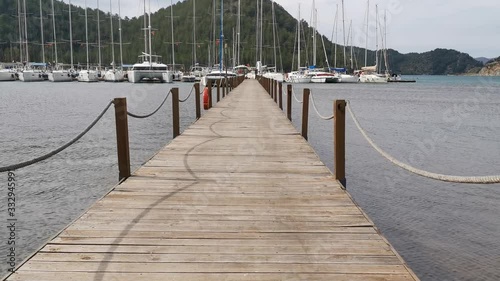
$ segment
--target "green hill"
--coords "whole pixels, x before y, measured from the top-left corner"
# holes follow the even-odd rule
[[[393,50],[388,51],[389,65],[394,72],[406,74],[456,74],[463,73],[482,64],[466,54],[451,50],[438,49],[420,55],[415,53],[403,54]],[[173,5],[174,19],[175,62],[188,68],[193,62],[193,36],[192,32],[193,0],[186,0]],[[0,43],[0,61],[19,61],[19,38],[16,0],[0,0]],[[212,1],[196,1],[196,18],[197,62],[206,65],[213,63],[214,54],[213,29],[213,10]],[[279,5],[275,3],[278,55],[278,69],[291,70],[296,46],[296,20]],[[241,64],[256,65],[256,6],[254,1],[241,1]],[[170,6],[159,10],[151,16],[152,26],[157,29],[152,37],[152,53],[163,56],[163,63],[171,63],[171,45]],[[144,50],[144,35],[143,31],[144,17],[122,19],[123,39],[124,63],[129,64],[135,63],[139,54]],[[55,5],[59,58],[59,62],[70,63],[68,5],[56,0]],[[42,61],[40,39],[39,5],[39,0],[26,0],[28,13],[28,39],[30,43],[30,61]],[[83,64],[86,62],[84,9],[73,6],[74,62]],[[225,61],[231,63],[232,47],[237,17],[237,0],[224,0],[224,28],[226,52]],[[271,0],[264,0],[263,43],[263,64],[274,65],[274,60]],[[108,65],[112,62],[111,53],[109,15],[100,11],[102,52],[102,65]],[[91,43],[90,61],[94,63],[98,62],[97,47],[97,10],[88,8],[89,22],[89,43]],[[312,60],[311,42],[303,41],[302,65],[310,65]],[[323,37],[330,65],[333,66],[334,45],[327,38]],[[52,30],[51,19],[44,19],[44,34],[46,42],[52,41]],[[355,55],[353,62],[364,62],[364,48],[354,48]],[[302,22],[303,33],[301,38],[311,38],[312,31],[306,22]],[[216,25],[215,38],[219,38],[219,22],[220,4],[216,4]],[[53,47],[47,44],[45,48],[47,61],[54,61]],[[326,61],[320,42],[317,47],[317,62]],[[43,1],[43,13],[47,18],[51,12],[50,1]],[[114,39],[118,43],[118,17],[114,15]],[[373,64],[375,60],[375,52],[368,51],[368,61]],[[337,55],[337,62],[344,62],[343,56],[339,51]],[[118,46],[115,46],[116,60],[118,60]],[[343,46],[338,46],[338,50],[342,50]],[[326,62],[319,65],[326,66]],[[344,67],[338,63],[337,67]]]

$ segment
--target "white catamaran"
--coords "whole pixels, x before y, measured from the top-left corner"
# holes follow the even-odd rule
[[[147,35],[145,34],[145,51],[139,57],[139,62],[133,65],[132,69],[127,72],[128,81],[133,83],[146,82],[151,82],[155,81],[171,83],[173,78],[172,72],[167,69],[167,65],[159,62],[160,56],[152,55],[152,44],[151,11],[151,4],[149,0],[149,14],[144,13],[145,21],[145,33],[147,32],[150,35],[146,38]],[[146,15],[148,18],[148,26],[146,26]],[[143,5],[146,5],[145,0]],[[149,45],[147,42],[149,39]]]

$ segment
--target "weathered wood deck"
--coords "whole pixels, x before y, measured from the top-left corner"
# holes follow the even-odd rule
[[[310,146],[297,132],[272,100],[257,82],[247,80],[161,151],[134,174],[91,208],[80,218],[38,252],[7,280],[55,281],[86,280],[156,281],[173,280],[343,280],[418,280],[383,237],[379,235],[372,223],[341,188]]]

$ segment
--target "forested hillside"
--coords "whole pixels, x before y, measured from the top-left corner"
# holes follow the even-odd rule
[[[458,74],[483,65],[466,54],[451,50],[437,49],[431,52],[420,54],[401,54],[393,50],[388,51],[390,71],[406,74]],[[214,11],[213,0],[197,0],[196,5],[196,43],[197,62],[203,65],[214,63],[214,53],[218,56],[220,1],[216,1],[215,10],[215,28],[213,19]],[[189,68],[193,63],[193,0],[186,0],[173,5],[173,14],[175,62]],[[277,35],[277,67],[287,72],[296,67],[296,19],[279,5],[275,4]],[[19,34],[17,12],[17,1],[9,0],[0,0],[0,61],[19,61]],[[241,64],[256,65],[256,8],[255,1],[241,1]],[[172,64],[170,7],[166,7],[153,14],[151,19],[154,30],[152,34],[152,46],[153,54],[161,55],[163,63]],[[124,64],[134,64],[139,54],[144,51],[144,17],[122,18]],[[55,0],[55,7],[59,62],[70,63],[68,4]],[[39,0],[26,0],[27,9],[30,61],[42,61],[39,12]],[[225,62],[232,65],[232,53],[237,21],[237,0],[224,0],[224,8]],[[74,61],[82,64],[86,63],[85,42],[85,26],[84,9],[72,6]],[[263,22],[263,64],[274,65],[273,33],[271,1],[265,0]],[[109,16],[101,11],[99,15],[102,50],[102,65],[111,64],[111,36]],[[44,17],[44,35],[46,60],[50,62],[54,61],[53,43],[46,43],[53,41],[50,1],[43,1],[42,5]],[[97,46],[97,9],[88,9],[90,60],[94,64],[98,63]],[[313,64],[312,55],[311,29],[304,20],[301,25],[303,29],[302,38],[307,38],[302,44],[302,66]],[[334,44],[324,36],[325,47],[330,66],[334,66]],[[317,63],[319,67],[327,66],[320,37],[318,38],[317,55]],[[364,48],[354,48],[354,55],[355,68],[362,67],[359,63],[364,62]],[[344,67],[343,62],[342,46],[338,46],[337,67]],[[118,43],[118,16],[114,14],[114,40]],[[368,64],[374,64],[376,52],[368,51]],[[118,46],[115,45],[116,60],[119,61]],[[109,5],[105,1],[101,1],[101,5]],[[112,9],[117,12],[117,6]],[[345,60],[350,63],[350,57]]]

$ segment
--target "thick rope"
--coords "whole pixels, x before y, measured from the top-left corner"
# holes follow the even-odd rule
[[[127,110],[127,115],[133,117],[133,118],[137,118],[142,119],[150,117],[159,111],[160,109],[164,104],[168,98],[171,92],[170,90],[167,95],[157,109],[151,113],[146,115],[139,115],[131,113],[128,111]]]
[[[333,113],[331,116],[324,116],[321,114],[319,112],[316,106],[314,98],[314,94],[312,92],[312,90],[310,95],[313,107],[316,112],[316,113],[321,119],[326,120],[330,120],[334,118],[334,117]]]
[[[32,165],[47,159],[59,153],[75,143],[91,130],[95,125],[104,115],[113,103],[111,100],[106,107],[90,125],[81,133],[65,144],[59,148],[52,151],[44,155],[31,160],[27,161],[17,164],[4,167],[0,167],[0,172],[12,171]]]
[[[374,143],[374,142],[367,134],[365,130],[361,127],[359,122],[350,107],[349,103],[347,103],[347,108],[357,128],[372,147],[385,158],[395,165],[401,168],[418,175],[429,178],[442,181],[458,183],[479,184],[487,184],[500,183],[500,175],[488,176],[453,176],[429,172],[414,167],[400,161],[399,161],[384,151]]]
[[[188,96],[184,99],[179,100],[179,102],[182,102],[180,103],[187,101],[193,92],[194,88],[194,85],[191,89],[191,90]]]
[[[299,103],[303,103],[304,102],[300,100],[296,97],[295,92],[292,86],[292,94],[295,100]]]

